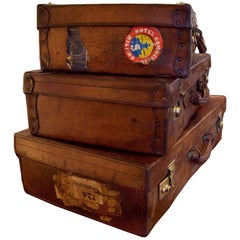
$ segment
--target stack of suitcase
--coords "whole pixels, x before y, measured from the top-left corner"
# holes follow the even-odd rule
[[[189,179],[209,157],[212,150],[221,139],[223,118],[226,106],[225,96],[211,96],[207,87],[209,70],[211,65],[210,56],[207,52],[201,32],[197,27],[196,16],[190,4],[163,4],[140,5],[136,4],[96,5],[48,5],[37,6],[41,67],[41,71],[32,71],[24,73],[24,85],[23,90],[26,96],[29,129],[15,133],[15,151],[20,161],[23,185],[27,193],[55,205],[135,234],[145,237],[169,207]]]

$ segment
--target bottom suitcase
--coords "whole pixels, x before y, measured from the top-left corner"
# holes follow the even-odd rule
[[[222,121],[226,105],[226,100],[224,96],[212,96],[208,104],[198,110],[178,141],[172,149],[169,155],[162,157],[150,155],[123,152],[83,145],[71,144],[39,137],[32,136],[27,129],[14,135],[15,152],[19,158],[24,189],[29,194],[58,206],[140,236],[146,236],[160,218],[167,210],[186,183],[194,173],[208,158],[212,150],[221,139],[222,129]]]

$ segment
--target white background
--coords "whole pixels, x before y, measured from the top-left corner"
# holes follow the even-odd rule
[[[161,239],[173,240],[180,239],[188,240],[209,239],[240,239],[239,225],[240,207],[239,181],[240,161],[239,147],[240,89],[239,84],[240,80],[239,21],[240,14],[237,0],[220,1],[200,0],[193,0],[189,2],[197,14],[198,24],[202,30],[208,47],[208,51],[212,57],[212,67],[210,72],[209,87],[212,94],[227,95],[227,110],[224,121],[223,139],[214,150],[210,158],[191,179],[167,212],[156,225],[147,238],[152,240]],[[34,0],[10,1],[2,1],[0,7],[0,24],[1,28],[0,47],[1,51],[0,78],[0,164],[0,238],[5,240],[12,239],[38,240],[59,239],[99,239],[130,240],[142,238],[53,206],[26,194],[22,187],[20,171],[18,160],[14,152],[13,139],[13,133],[28,128],[25,98],[22,90],[23,72],[39,68],[38,32],[36,28],[36,5],[40,3],[48,3]],[[170,1],[132,1],[132,3],[177,3]],[[57,0],[53,3],[94,3],[89,1],[70,1]],[[93,1],[100,3],[109,1]]]

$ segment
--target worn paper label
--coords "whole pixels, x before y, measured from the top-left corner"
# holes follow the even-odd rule
[[[62,172],[53,175],[56,197],[62,200],[65,206],[71,206],[78,207],[82,209],[90,212],[95,213],[102,217],[111,216],[121,216],[120,197],[120,192],[112,190],[107,187],[107,185],[96,181],[80,177],[75,175],[69,174]]]
[[[86,71],[88,70],[87,65],[87,51],[85,47],[81,38],[80,33],[77,27],[69,27],[68,29],[67,48],[67,52],[68,56],[66,59],[66,63],[69,69],[73,70],[74,71]]]

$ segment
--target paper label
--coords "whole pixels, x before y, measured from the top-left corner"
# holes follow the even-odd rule
[[[121,216],[120,197],[120,192],[109,189],[107,185],[96,181],[80,177],[76,175],[69,174],[62,172],[60,172],[54,175],[53,175],[55,191],[57,198],[62,200],[65,206],[71,206],[78,207],[84,210],[95,213],[99,214],[101,218],[109,216]]]

